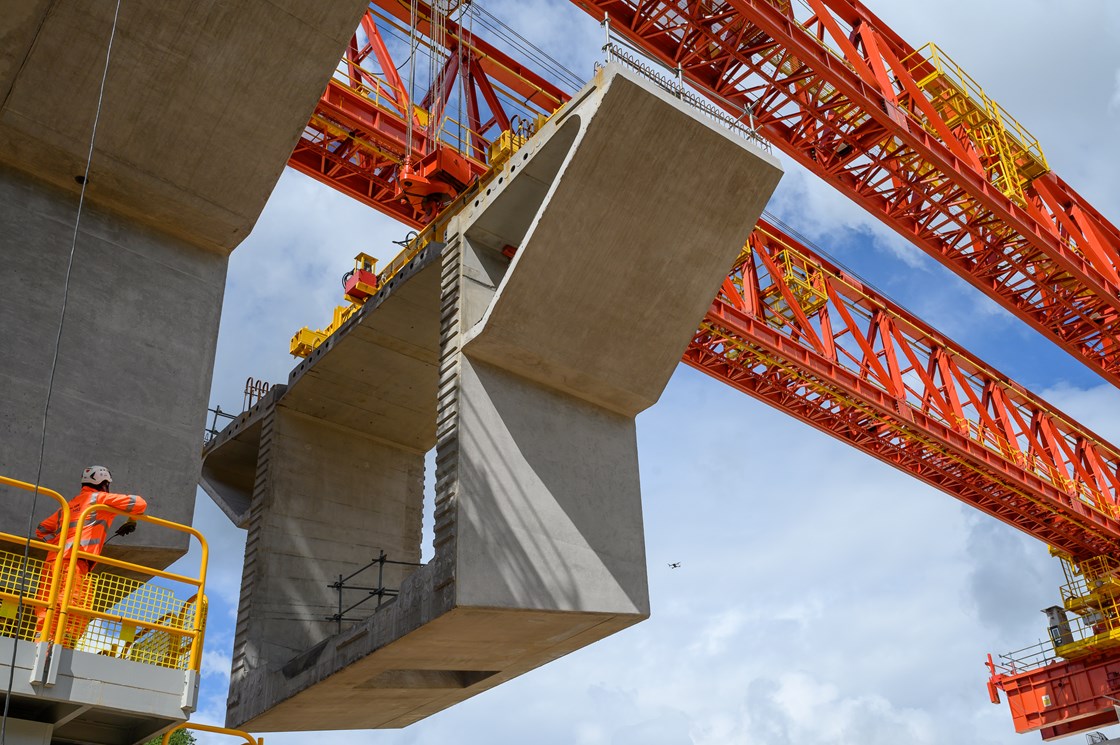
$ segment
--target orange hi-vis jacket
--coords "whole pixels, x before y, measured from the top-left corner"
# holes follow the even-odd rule
[[[102,504],[119,509],[132,515],[141,515],[146,511],[147,504],[143,497],[136,495],[125,495],[99,491],[91,486],[84,486],[78,495],[69,501],[70,523],[64,528],[67,532],[63,555],[67,558],[76,541],[81,550],[93,554],[100,555],[107,539],[109,529],[116,515],[108,511],[94,510],[89,513],[79,532],[77,523],[83,511],[92,504]],[[64,527],[60,525],[61,519],[61,509],[39,524],[36,534],[39,540],[52,542]]]

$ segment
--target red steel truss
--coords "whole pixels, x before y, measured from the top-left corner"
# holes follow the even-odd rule
[[[390,0],[379,0],[366,14],[287,163],[293,168],[413,227],[423,226],[466,185],[487,171],[487,148],[498,135],[518,123],[551,113],[569,98],[561,89],[450,20],[445,20],[437,53],[443,59],[440,72],[420,101],[410,101],[408,88],[397,71],[404,63],[391,55],[386,35],[408,38],[409,6]],[[428,5],[420,3],[419,33],[422,50],[432,47]],[[450,117],[453,92],[461,89],[465,112],[462,122]],[[377,73],[367,70],[367,58]],[[412,133],[409,139],[409,116],[412,120]]]
[[[857,0],[572,0],[600,20],[608,14],[612,29],[667,65],[680,68],[685,78],[737,115],[736,107],[750,108],[760,132],[785,153],[841,190],[883,221],[1108,379],[1120,386],[1120,232],[1048,168],[1036,141],[933,46],[918,53]]]
[[[1120,453],[1070,419],[770,224],[759,222],[740,261],[726,281],[683,358],[686,363],[1075,556],[1120,555]]]

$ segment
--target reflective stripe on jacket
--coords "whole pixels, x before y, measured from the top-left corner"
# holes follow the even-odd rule
[[[84,486],[79,494],[69,501],[70,523],[66,527],[66,540],[63,554],[67,557],[76,540],[82,551],[98,555],[102,552],[108,533],[116,514],[106,511],[94,510],[89,513],[79,533],[77,522],[85,508],[95,504],[100,504],[119,509],[131,515],[143,515],[147,505],[143,497],[136,495],[126,495],[99,491],[90,486]],[[63,528],[60,524],[61,520],[61,509],[42,522],[35,533],[40,540],[53,541]]]

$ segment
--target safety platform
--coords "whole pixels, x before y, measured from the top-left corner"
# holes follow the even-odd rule
[[[204,591],[207,550],[204,538],[192,528],[145,515],[128,515],[150,529],[177,531],[194,537],[201,544],[201,562],[197,573],[189,576],[76,550],[65,553],[66,530],[52,544],[0,532],[0,678],[6,681],[14,666],[7,738],[9,745],[57,742],[74,742],[101,745],[136,745],[186,720],[196,707],[206,608]],[[67,501],[55,491],[39,488],[38,504],[62,511],[61,524],[84,523],[92,510],[124,514],[101,503],[72,516]],[[0,488],[6,503],[29,507],[35,486],[0,476]],[[97,562],[89,572],[78,570],[82,561]]]
[[[612,65],[541,127],[398,273],[295,368],[287,382],[211,441],[204,452],[203,485],[235,521],[249,529],[226,724],[267,731],[403,727],[647,618],[649,606],[634,417],[656,401],[781,176],[779,164],[759,147],[652,83]],[[435,448],[434,559],[419,567],[425,453]],[[387,556],[377,579],[353,580],[376,557]],[[374,596],[376,607],[343,600],[344,587]]]

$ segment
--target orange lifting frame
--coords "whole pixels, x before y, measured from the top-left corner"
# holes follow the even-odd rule
[[[438,123],[449,102],[452,85],[427,92],[422,101],[410,103],[408,91],[396,70],[401,63],[392,60],[380,28],[409,23],[409,5],[393,0],[378,0],[363,16],[360,27],[367,41],[361,45],[355,33],[336,76],[329,82],[287,165],[413,227],[422,227],[436,217],[436,211],[421,209],[399,195],[402,171],[408,163],[438,165],[437,158],[454,159],[457,181],[465,175],[462,188],[488,172],[487,147],[501,132],[511,129],[513,117],[551,114],[570,97],[561,89],[448,19],[445,37],[449,50],[442,75],[447,82],[465,78],[466,122],[456,123],[456,133],[430,131],[429,122]],[[430,5],[419,1],[419,34],[430,31]],[[364,69],[360,63],[372,57],[380,71],[389,71],[381,78]],[[482,120],[480,100],[484,102],[491,116]],[[411,146],[407,136],[411,114],[413,124]]]

